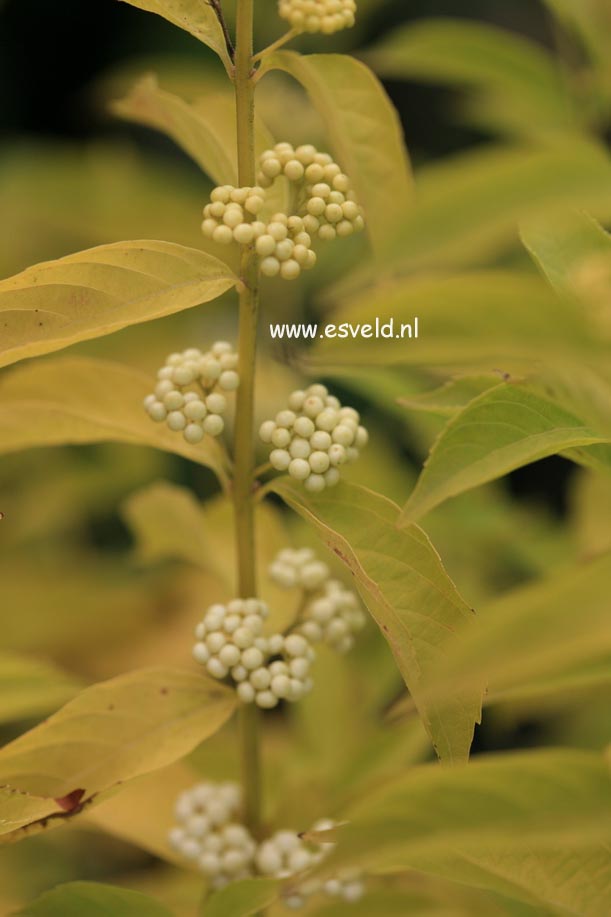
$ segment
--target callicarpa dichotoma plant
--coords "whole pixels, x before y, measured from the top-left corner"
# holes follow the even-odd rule
[[[595,3],[575,21],[567,5],[553,1],[556,26],[581,39],[577,66],[491,28],[446,21],[400,31],[357,58],[326,52],[373,4],[351,0],[123,0],[188,32],[219,55],[229,88],[188,103],[147,77],[113,109],[121,116],[165,132],[190,154],[215,183],[205,200],[188,199],[188,212],[201,229],[201,248],[154,240],[107,244],[35,266],[0,283],[0,361],[5,366],[187,310],[211,316],[153,365],[143,347],[147,372],[86,355],[42,359],[10,371],[0,379],[0,447],[4,453],[41,445],[117,442],[170,452],[212,473],[220,493],[201,503],[189,490],[163,481],[128,498],[124,514],[144,560],[180,559],[192,565],[173,594],[176,626],[151,637],[150,618],[129,638],[140,667],[88,687],[23,656],[0,656],[0,675],[14,719],[57,710],[0,750],[0,841],[35,843],[59,826],[107,832],[168,863],[165,885],[68,881],[14,911],[32,917],[80,915],[245,917],[299,912],[324,917],[446,914],[458,917],[606,917],[611,909],[611,804],[608,717],[596,713],[611,684],[609,621],[611,417],[609,306],[611,243],[601,222],[611,220],[611,168],[603,141],[611,95],[600,38],[605,18]],[[475,87],[467,116],[511,140],[423,170],[415,189],[398,117],[369,65],[396,79],[410,74]],[[574,532],[559,534],[548,521],[510,506],[500,490],[470,493],[530,462],[559,454],[583,467]],[[546,710],[552,722],[569,708],[567,694],[578,709],[564,743],[552,732],[547,748],[469,756],[482,712],[511,720],[519,711]],[[293,291],[325,271],[333,321],[303,333],[283,375],[269,370],[267,332],[297,318]],[[292,136],[273,136],[255,104],[273,70],[299,83],[322,127],[295,143],[289,107],[274,118]],[[433,442],[402,509],[394,501],[401,447]],[[123,607],[101,578],[79,600],[120,630]],[[259,15],[289,24],[289,32],[259,52],[253,45]],[[317,54],[280,50],[299,36],[316,45]],[[580,721],[589,705],[597,715],[590,729]],[[400,433],[406,414],[411,418],[409,443]]]

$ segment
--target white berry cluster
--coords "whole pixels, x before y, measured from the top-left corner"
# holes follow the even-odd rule
[[[267,277],[280,276],[287,280],[297,279],[302,271],[315,267],[317,257],[312,247],[314,238],[326,241],[351,235],[364,227],[363,211],[358,204],[349,179],[329,154],[319,152],[313,145],[304,145],[295,149],[290,143],[282,142],[261,154],[257,186],[242,188],[226,185],[215,188],[204,210],[203,234],[221,244],[229,244],[234,241],[246,246],[253,245],[261,260],[259,269]],[[292,215],[277,213],[266,223],[260,217],[266,203],[267,191],[278,177],[283,177],[296,187],[296,196],[300,203],[299,212]]]
[[[354,645],[354,635],[365,627],[366,617],[355,593],[348,589],[340,582],[331,578],[329,567],[317,558],[311,549],[287,549],[280,551],[268,569],[272,580],[284,588],[301,588],[307,595],[302,609],[298,631],[312,643],[324,642],[340,653],[350,652]]]
[[[276,470],[289,473],[291,477],[304,482],[306,489],[312,492],[319,492],[338,483],[340,476],[339,468],[344,464],[355,461],[359,456],[359,452],[368,442],[368,432],[360,423],[360,417],[357,411],[349,407],[342,407],[338,399],[330,395],[326,387],[315,383],[304,391],[295,391],[290,396],[288,409],[278,413],[275,420],[264,421],[260,429],[260,437],[263,442],[273,447],[270,456],[270,462]]]
[[[286,879],[312,868],[321,862],[334,847],[334,843],[324,843],[317,846],[309,845],[297,834],[288,830],[281,830],[259,845],[255,858],[255,864],[259,873],[265,876],[280,879]],[[353,870],[347,870],[335,877],[322,881],[316,878],[306,878],[282,898],[286,906],[292,909],[298,909],[304,906],[307,899],[316,894],[324,894],[342,899],[347,902],[356,902],[364,895],[364,886],[359,874]],[[332,820],[322,820],[313,825],[312,832],[329,830],[336,825]]]
[[[218,436],[224,431],[224,416],[227,406],[225,393],[235,391],[239,385],[239,377],[237,371],[238,357],[229,342],[219,341],[206,354],[195,348],[170,355],[157,375],[158,380],[154,393],[147,396],[144,401],[145,410],[154,422],[165,422],[170,430],[183,433],[184,439],[191,444],[199,444],[205,435]]]
[[[241,791],[239,785],[232,783],[214,784],[201,782],[180,795],[175,806],[176,826],[169,832],[169,842],[173,849],[190,861],[209,879],[212,887],[216,889],[251,875],[257,846],[246,827],[239,823],[238,816],[241,803]]]
[[[289,22],[293,28],[303,31],[331,34],[342,29],[353,27],[355,23],[356,5],[355,0],[279,0],[279,15]]]
[[[263,636],[264,622],[269,612],[264,602],[254,598],[232,600],[226,605],[217,604],[210,607],[195,631],[196,641],[193,650],[194,659],[205,667],[210,675],[218,679],[230,678],[237,687],[237,693],[242,702],[248,704],[255,703],[263,709],[273,709],[282,700],[296,702],[311,690],[310,668],[315,654],[307,638],[302,634],[297,634]]]

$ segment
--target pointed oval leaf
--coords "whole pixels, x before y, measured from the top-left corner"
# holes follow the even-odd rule
[[[399,509],[384,497],[360,487],[344,484],[325,495],[313,498],[299,485],[282,480],[272,486],[274,491],[316,528],[325,543],[351,571],[363,600],[384,634],[440,758],[449,761],[466,760],[481,710],[481,688],[447,698],[440,704],[427,704],[424,696],[427,685],[443,667],[448,648],[464,629],[473,625],[473,613],[460,596],[424,532],[415,525],[401,531],[397,527]]]
[[[127,780],[163,767],[183,757],[220,728],[235,709],[235,693],[217,682],[198,673],[173,669],[153,668],[133,672],[87,688],[46,721],[8,744],[0,752],[0,784],[28,793],[21,819],[14,814],[10,825],[6,825],[4,813],[0,808],[0,830],[14,835],[19,827],[24,829],[45,827],[31,821],[29,808],[32,795],[44,801],[54,800],[53,813],[56,824],[62,817],[71,817],[101,793]],[[15,809],[14,797],[9,804]]]
[[[233,66],[228,54],[222,28],[211,4],[205,0],[120,0],[133,6],[160,16],[180,28],[186,31],[211,48],[219,55],[227,70],[231,70]]]
[[[246,879],[232,884],[225,888],[214,893],[206,902],[201,911],[202,917],[250,917],[257,914],[273,904],[279,896],[280,884],[278,880],[270,879]]]
[[[398,116],[379,81],[363,63],[349,56],[333,54],[303,56],[293,52],[279,52],[264,60],[263,71],[278,69],[285,71],[302,84],[323,119],[331,144],[339,162],[351,179],[359,200],[365,209],[367,227],[374,249],[380,254],[393,228],[411,205],[412,185],[410,168]]]
[[[211,468],[224,480],[222,452],[218,442],[209,436],[198,446],[189,445],[180,434],[173,433],[165,425],[152,422],[142,407],[143,398],[154,388],[154,381],[145,374],[119,364],[85,357],[62,357],[18,367],[0,378],[0,454],[41,446],[112,441],[144,445],[174,453]]]
[[[603,433],[598,433],[553,401],[524,386],[502,383],[475,399],[448,422],[435,443],[413,492],[404,508],[401,519],[402,525],[414,522],[448,498],[500,477],[521,466],[545,457],[580,447],[611,442],[611,438]]]
[[[172,917],[172,913],[162,904],[149,896],[135,891],[94,882],[78,881],[58,886],[47,892],[18,912],[14,917]]]
[[[352,822],[340,831],[338,847],[318,871],[328,875],[342,866],[364,865],[367,870],[401,871],[414,869],[470,885],[487,888],[543,906],[589,917],[604,917],[608,909],[608,891],[611,873],[608,845],[611,840],[611,786],[608,765],[601,754],[556,749],[482,757],[456,768],[418,767],[355,803],[344,815]]]
[[[13,277],[0,281],[0,367],[27,357],[46,353],[136,324],[171,314],[215,299],[236,284],[237,278],[223,262],[203,252],[170,243],[151,241],[132,241],[101,246],[54,261],[36,265]]]

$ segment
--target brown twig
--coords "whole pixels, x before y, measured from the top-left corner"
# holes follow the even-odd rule
[[[204,0],[208,5],[212,7],[216,15],[222,30],[228,54],[232,63],[235,63],[235,49],[223,12],[221,4],[221,0]]]

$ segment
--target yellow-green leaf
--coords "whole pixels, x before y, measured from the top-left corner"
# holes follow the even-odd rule
[[[594,299],[606,299],[611,285],[611,237],[597,221],[584,212],[575,212],[554,222],[532,223],[521,226],[521,239],[534,260],[553,286],[562,293],[568,293]]]
[[[340,866],[362,864],[369,870],[397,871],[415,869],[471,885],[507,893],[534,903],[588,917],[603,917],[607,913],[611,863],[607,848],[611,838],[611,786],[608,764],[600,754],[562,750],[549,750],[484,757],[454,768],[421,766],[377,789],[342,814],[352,822],[339,833],[339,846],[319,871],[328,875]]]
[[[575,128],[576,120],[561,70],[550,54],[537,44],[511,32],[479,22],[437,18],[406,25],[391,33],[366,54],[366,58],[376,71],[391,79],[412,78],[469,87],[477,92],[469,107],[486,126],[521,135],[539,136]]]
[[[444,416],[452,417],[477,397],[500,383],[503,374],[497,373],[476,375],[467,375],[454,378],[435,390],[403,397],[398,400],[399,404],[408,409],[428,412]]]
[[[202,917],[251,917],[271,905],[279,896],[280,883],[276,880],[270,879],[247,879],[234,883],[223,889],[214,893],[206,902],[201,911]]]
[[[36,716],[55,710],[78,692],[80,686],[79,680],[69,675],[52,663],[24,655],[2,651],[0,655],[0,724]]]
[[[228,70],[233,66],[228,54],[222,28],[211,4],[204,0],[120,0],[135,7],[158,15],[180,28],[186,31],[211,48],[217,53]]]
[[[79,881],[60,885],[50,890],[18,912],[14,917],[172,917],[172,913],[162,904],[145,894],[118,887],[92,882]]]
[[[521,466],[551,455],[595,444],[609,444],[610,436],[592,429],[551,399],[547,398],[531,388],[510,383],[502,383],[473,400],[447,423],[435,443],[413,492],[406,504],[401,519],[402,525],[414,522],[448,498],[500,477]],[[578,455],[586,462],[588,454],[582,449]]]
[[[409,210],[386,250],[398,273],[405,273],[413,268],[441,263],[480,263],[518,240],[518,223],[531,219],[553,219],[572,208],[582,208],[602,219],[611,218],[611,161],[601,149],[575,140],[565,141],[549,150],[523,150],[496,148],[467,153],[424,169],[417,176],[417,204]]]
[[[189,103],[178,96],[159,87],[154,76],[149,75],[140,80],[124,99],[112,104],[113,111],[122,117],[161,131],[172,137],[217,184],[238,184],[237,141],[237,129],[235,99],[233,92],[209,92]],[[270,215],[286,208],[288,190],[286,181],[280,179],[267,193],[267,209]],[[255,120],[255,146],[257,155],[274,145],[274,139],[258,115]]]
[[[142,407],[143,398],[154,388],[154,378],[115,363],[85,357],[61,357],[19,367],[3,375],[0,381],[0,454],[39,446],[110,441],[145,445],[175,453],[212,468],[223,477],[223,459],[218,441],[208,437],[198,446],[189,445],[180,434],[173,433],[165,425],[152,422]]]
[[[236,284],[237,278],[223,262],[203,252],[170,243],[151,241],[132,241],[101,246],[54,261],[36,265],[13,277],[0,281],[0,367],[24,358],[57,350],[80,341],[102,336],[131,325],[168,315],[213,300]],[[194,203],[194,220],[199,209]]]
[[[333,54],[303,56],[293,52],[278,52],[265,60],[263,71],[279,69],[288,73],[303,85],[322,118],[334,152],[342,167],[350,177],[360,202],[365,207],[367,227],[374,249],[380,254],[393,228],[411,206],[412,188],[410,168],[398,117],[383,88],[375,76],[363,63],[348,56]]]
[[[476,686],[484,681],[489,685],[487,702],[550,696],[582,688],[600,688],[611,683],[611,600],[607,587],[611,579],[611,555],[607,554],[593,562],[577,566],[510,591],[481,608],[479,627],[457,641],[448,656],[446,667],[434,689],[439,698],[449,691]]]
[[[322,496],[312,497],[299,485],[282,480],[272,486],[282,498],[316,528],[325,543],[351,571],[362,598],[387,639],[395,658],[438,754],[444,760],[457,761],[467,759],[475,725],[479,721],[481,706],[481,689],[445,698],[441,704],[428,704],[425,698],[427,687],[443,668],[447,652],[460,632],[474,624],[473,613],[458,593],[425,533],[415,525],[401,531],[397,526],[399,511],[395,505],[379,495],[360,487],[344,484]]]
[[[205,519],[202,506],[191,491],[168,482],[159,482],[132,495],[123,506],[123,514],[137,541],[138,556],[143,561],[150,562],[168,558],[186,560],[199,566],[205,566],[208,553],[211,546],[205,531]]]
[[[219,683],[199,674],[173,669],[153,668],[133,672],[87,688],[46,721],[8,744],[0,752],[0,784],[22,791],[45,800],[55,800],[53,814],[57,820],[78,813],[82,807],[101,793],[125,781],[168,765],[186,755],[223,725],[235,709],[235,694]],[[30,797],[26,797],[23,816],[20,820],[13,815],[12,824],[0,830],[14,834],[19,826],[25,829],[31,824],[29,809]],[[0,810],[0,826],[4,821],[4,814]]]

